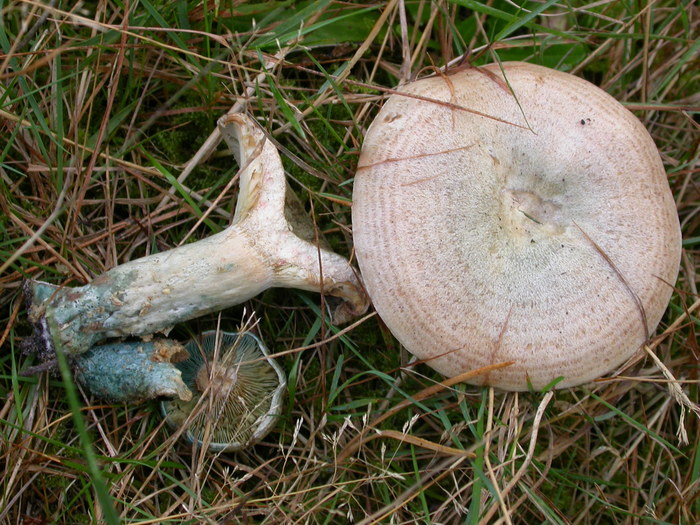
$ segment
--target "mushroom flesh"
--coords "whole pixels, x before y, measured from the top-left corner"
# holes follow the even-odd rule
[[[679,269],[681,241],[677,211],[660,157],[651,137],[637,118],[603,90],[575,76],[539,66],[514,62],[471,68],[409,83],[388,99],[367,132],[354,183],[352,220],[355,249],[365,285],[378,313],[399,341],[411,352],[447,377],[490,364],[513,361],[513,365],[476,379],[476,383],[512,390],[539,389],[555,383],[558,388],[586,383],[614,369],[635,353],[654,331],[668,304]]]

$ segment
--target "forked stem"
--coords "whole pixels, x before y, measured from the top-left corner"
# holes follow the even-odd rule
[[[167,332],[174,324],[244,302],[270,287],[290,287],[319,292],[340,298],[343,302],[333,311],[333,322],[341,323],[364,312],[369,303],[357,274],[346,259],[297,235],[294,230],[304,231],[285,217],[285,200],[287,186],[279,153],[260,128],[243,113],[224,116],[218,123],[224,138],[236,157],[240,167],[240,190],[233,222],[226,230],[194,243],[120,265],[94,279],[90,284],[76,288],[62,288],[39,281],[28,281],[25,288],[29,305],[29,317],[36,329],[28,345],[45,360],[50,359],[58,347],[69,355],[82,353],[99,342],[111,337],[146,336],[159,332]]]

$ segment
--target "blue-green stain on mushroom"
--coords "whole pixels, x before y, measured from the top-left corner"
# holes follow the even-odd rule
[[[188,358],[184,347],[178,342],[166,339],[156,339],[150,342],[141,342],[127,341],[97,346],[76,357],[72,361],[76,379],[81,383],[96,397],[116,403],[138,403],[161,396],[176,396],[184,400],[192,399],[192,394],[182,381],[181,372],[171,363]]]
[[[25,285],[25,293],[29,307],[29,318],[38,332],[35,337],[45,340],[36,342],[52,353],[58,348],[68,355],[82,353],[105,338],[104,327],[113,312],[122,307],[124,295],[138,276],[137,271],[111,271],[100,276],[88,285],[76,288],[63,287],[40,281],[28,280]]]

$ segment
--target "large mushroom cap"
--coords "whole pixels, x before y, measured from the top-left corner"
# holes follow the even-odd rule
[[[367,132],[355,180],[353,199],[353,227],[356,252],[366,286],[380,316],[405,348],[447,377],[496,362],[515,361],[513,365],[474,382],[512,390],[543,387],[563,376],[557,387],[582,384],[608,372],[630,357],[657,327],[671,295],[680,260],[680,230],[676,210],[659,154],[646,129],[629,111],[596,86],[574,76],[521,62],[475,68],[411,83],[390,97]]]

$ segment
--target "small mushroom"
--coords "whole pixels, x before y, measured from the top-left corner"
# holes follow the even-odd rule
[[[586,383],[621,365],[651,336],[666,309],[678,273],[681,241],[677,212],[658,151],[644,126],[624,107],[598,87],[572,75],[525,63],[502,63],[411,82],[387,100],[366,135],[355,180],[353,199],[353,233],[358,262],[369,294],[379,314],[399,341],[411,352],[447,377],[490,364],[511,361],[515,364],[474,381],[510,390],[540,389],[556,381],[559,388]]]
[[[240,189],[233,223],[228,229],[202,240],[118,266],[94,279],[90,284],[77,288],[63,288],[37,281],[28,281],[25,288],[29,306],[29,317],[36,330],[25,346],[46,361],[51,360],[57,348],[68,354],[80,354],[105,338],[166,332],[174,324],[246,301],[269,287],[290,287],[321,292],[342,299],[333,312],[333,322],[344,322],[366,310],[368,302],[356,273],[346,259],[312,242],[308,235],[309,227],[296,222],[285,201],[290,198],[280,157],[273,144],[250,118],[240,113],[221,118],[218,126],[240,165]]]
[[[175,429],[183,429],[183,437],[201,446],[205,444],[210,451],[236,451],[252,445],[266,436],[274,426],[281,411],[283,394],[286,387],[285,374],[259,339],[249,332],[235,333],[209,331],[203,333],[201,339],[191,341],[186,345],[190,358],[175,365],[182,373],[183,381],[194,394],[191,400],[165,400],[161,402],[161,409],[167,423]]]

